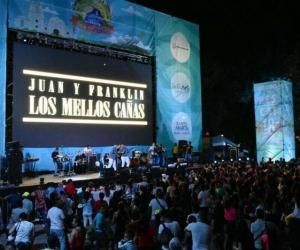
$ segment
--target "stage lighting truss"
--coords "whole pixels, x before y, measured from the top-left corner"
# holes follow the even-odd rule
[[[118,59],[130,62],[134,62],[146,64],[151,64],[154,62],[152,57],[119,50],[106,47],[83,43],[78,41],[74,39],[64,39],[57,37],[48,36],[38,33],[33,33],[21,31],[15,31],[16,33],[15,40],[18,42],[24,43],[32,45],[46,46],[51,48],[60,49],[79,52],[92,54],[104,56]]]

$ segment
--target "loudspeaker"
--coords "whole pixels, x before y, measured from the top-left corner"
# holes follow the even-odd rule
[[[115,176],[115,173],[114,168],[107,168],[105,169],[104,170],[104,177],[110,177]]]
[[[18,159],[14,158],[8,158],[7,161],[8,171],[8,175],[7,177],[11,184],[18,185],[22,183],[22,165],[19,161]]]
[[[14,157],[14,154],[17,149],[19,149],[20,145],[19,141],[11,141],[13,142],[8,142],[5,144],[5,148],[6,154],[8,158]]]

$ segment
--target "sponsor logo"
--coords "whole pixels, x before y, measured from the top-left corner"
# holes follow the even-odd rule
[[[190,97],[191,91],[191,86],[190,82],[188,78],[184,73],[178,72],[172,77],[171,82],[171,88],[173,97],[179,102],[181,103],[185,103]]]
[[[174,34],[171,39],[170,49],[173,56],[178,62],[183,63],[187,61],[189,59],[190,55],[190,45],[188,41],[184,35],[182,33],[178,32]]]
[[[172,131],[173,135],[176,140],[189,140],[191,137],[192,133],[192,129],[190,117],[185,113],[183,112],[179,112],[173,117],[172,124]]]

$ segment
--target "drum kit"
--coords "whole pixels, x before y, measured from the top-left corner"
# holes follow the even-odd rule
[[[74,168],[72,162],[73,154],[60,154],[62,155],[57,155],[57,158],[58,166],[61,165],[60,171],[58,176],[60,177],[76,175],[75,171],[74,173]],[[65,174],[65,170],[68,169],[68,172],[66,173]]]
[[[130,158],[130,166],[132,167],[147,166],[152,165],[152,158],[151,154],[140,152],[142,151],[135,151],[134,153],[134,157]],[[166,163],[166,161],[164,157],[163,156],[161,161],[160,158],[161,157],[157,157],[155,161],[155,165],[160,165],[164,166]]]

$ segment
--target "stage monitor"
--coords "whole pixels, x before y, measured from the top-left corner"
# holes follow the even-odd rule
[[[14,85],[13,104],[13,140],[19,141],[27,147],[83,146],[89,144],[93,146],[103,146],[116,144],[121,142],[130,145],[139,145],[150,144],[153,139],[153,111],[152,84],[153,80],[152,65],[126,61],[125,59],[119,59],[97,55],[93,55],[41,46],[30,45],[14,42],[13,47],[13,81]]]

